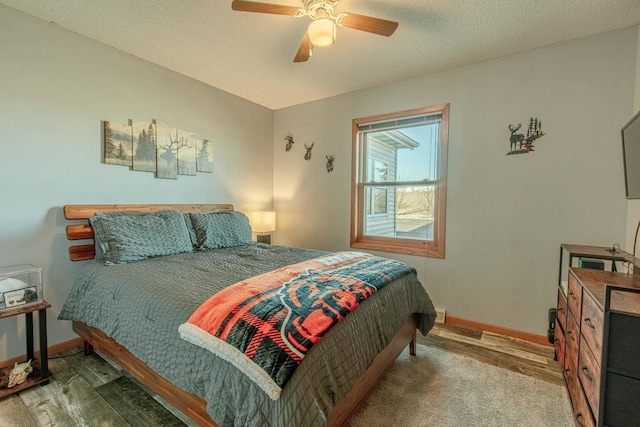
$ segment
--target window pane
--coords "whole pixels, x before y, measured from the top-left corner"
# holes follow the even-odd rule
[[[397,231],[396,236],[402,238],[433,241],[434,233],[435,186],[422,186],[420,187],[403,187],[397,188],[396,197],[396,223]]]
[[[373,138],[367,138],[368,143],[366,147],[367,151],[367,157],[366,172],[367,182],[386,182],[395,180],[396,162],[396,149],[384,143],[377,139],[372,137]]]
[[[387,196],[387,188],[373,188],[373,214],[386,214],[387,212],[388,201]]]
[[[363,226],[365,235],[384,237],[395,237],[395,188],[376,185],[377,186],[365,186],[365,193],[370,195],[369,201],[369,206],[364,206],[367,213],[364,217]]]
[[[384,182],[389,181],[389,163],[372,157],[370,157],[368,161],[367,173],[368,177],[368,182]],[[380,156],[379,152],[377,156]]]
[[[433,241],[434,232],[435,185],[427,186],[387,187],[365,187],[365,194],[373,194],[373,198],[366,198],[370,205],[366,207],[367,214],[364,219],[364,234],[369,236],[386,237],[395,237],[409,239]]]
[[[401,182],[432,181],[437,180],[439,175],[437,158],[437,154],[440,121],[430,122],[430,123],[390,130],[364,132],[363,135],[366,139],[367,165],[366,177],[368,182],[379,182],[392,181]]]

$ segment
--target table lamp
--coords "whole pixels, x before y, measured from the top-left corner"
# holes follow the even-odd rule
[[[271,244],[271,233],[275,231],[276,213],[272,211],[260,211],[252,213],[252,218],[251,223],[252,229],[256,234],[257,242],[262,243]]]

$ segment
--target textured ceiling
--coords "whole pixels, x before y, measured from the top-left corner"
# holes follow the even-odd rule
[[[293,64],[292,60],[310,21],[302,18],[231,11],[231,0],[0,0],[4,4],[139,57],[272,109],[281,108],[432,72],[503,56],[572,39],[640,24],[640,0],[341,0],[337,10],[372,16],[400,22],[398,29],[390,38],[338,27],[336,44],[327,48],[316,48],[310,62]],[[270,0],[269,3],[300,6],[303,0]]]

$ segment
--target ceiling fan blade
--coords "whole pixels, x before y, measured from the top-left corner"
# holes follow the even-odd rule
[[[398,22],[390,21],[351,13],[347,13],[340,24],[345,27],[368,32],[388,37],[392,35],[398,26]]]
[[[294,16],[298,16],[300,13],[300,8],[291,6],[280,5],[257,2],[241,0],[234,0],[232,3],[232,10],[238,11],[264,13]]]
[[[294,62],[306,62],[310,57],[312,53],[313,45],[311,41],[308,33],[305,33],[305,35],[298,50],[294,59]]]

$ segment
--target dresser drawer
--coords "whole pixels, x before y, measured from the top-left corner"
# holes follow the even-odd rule
[[[599,411],[601,372],[600,368],[595,361],[595,358],[588,346],[581,344],[580,347],[577,374],[593,414],[596,418]]]
[[[566,347],[565,350],[567,354],[571,354],[573,357],[577,359],[578,353],[580,333],[579,326],[576,320],[573,315],[569,314],[567,317],[567,328],[565,334]]]
[[[563,328],[560,324],[557,324],[555,330],[554,346],[556,358],[560,366],[564,368],[565,350],[565,336]]]
[[[574,411],[576,426],[583,427],[595,427],[596,423],[594,419],[590,410],[589,405],[581,387],[578,384],[575,395]]]
[[[558,289],[557,311],[556,316],[557,321],[556,323],[560,324],[563,328],[563,330],[566,330],[566,326],[567,304],[567,300],[562,290]]]
[[[580,319],[582,302],[582,288],[575,277],[570,272],[568,279],[567,303],[568,307],[568,311],[574,315],[576,319]]]
[[[604,317],[603,313],[596,304],[596,302],[587,294],[585,294],[582,303],[582,312],[580,328],[585,341],[586,341],[594,355],[598,355],[595,360],[599,367],[601,363],[602,346],[604,323]]]
[[[575,413],[576,407],[577,397],[576,399],[577,388],[580,388],[579,382],[577,375],[577,355],[574,355],[566,351],[564,359],[564,364],[563,375],[565,380],[572,405]]]

